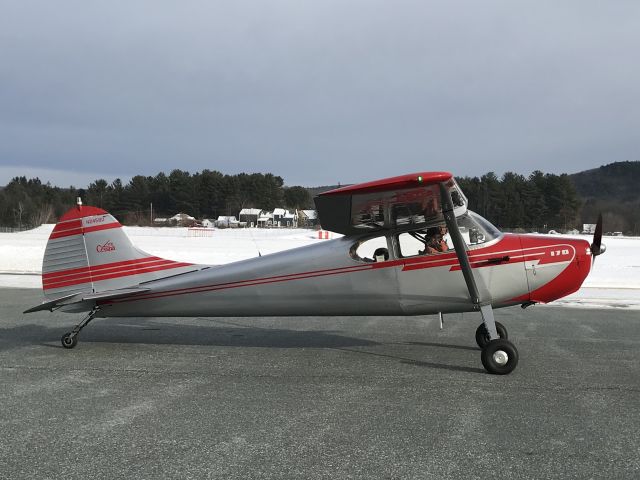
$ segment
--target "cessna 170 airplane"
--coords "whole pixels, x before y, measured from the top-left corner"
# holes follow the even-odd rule
[[[525,307],[538,302],[549,302],[577,291],[591,269],[594,257],[604,252],[601,217],[591,246],[586,240],[556,236],[503,234],[486,220],[467,208],[467,200],[450,172],[422,172],[340,188],[320,194],[314,199],[323,228],[345,235],[338,239],[219,266],[193,264],[159,258],[135,248],[123,231],[119,222],[104,210],[79,203],[61,218],[51,233],[45,252],[42,277],[45,302],[24,312],[45,310],[89,313],[72,331],[61,337],[64,348],[75,348],[80,331],[95,317],[191,316],[250,316],[421,315],[445,313],[479,311],[483,320],[474,334],[485,370],[494,374],[509,374],[518,364],[518,350],[508,338],[507,329],[494,319],[493,309],[517,305]]]

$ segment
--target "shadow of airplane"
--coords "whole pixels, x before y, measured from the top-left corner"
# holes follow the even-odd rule
[[[311,330],[298,330],[250,325],[230,319],[197,319],[201,321],[209,321],[210,325],[196,325],[177,322],[171,323],[164,319],[160,322],[153,318],[117,319],[95,319],[89,327],[80,334],[80,345],[84,342],[88,343],[162,345],[184,345],[222,347],[259,348],[307,348],[330,349],[397,360],[402,364],[472,373],[486,373],[481,369],[471,368],[413,359],[400,356],[361,350],[356,347],[374,347],[384,345],[391,346],[395,344],[374,341],[345,335],[333,331]],[[0,352],[29,345],[38,345],[50,348],[64,348],[57,342],[64,332],[70,331],[70,327],[48,326],[37,324],[28,324],[15,327],[5,328],[0,331]],[[470,350],[477,351],[472,347],[421,342],[400,342],[395,345],[412,345],[430,347]]]
[[[361,350],[355,350],[347,348],[336,348],[339,350],[358,354],[389,358],[396,360],[400,360],[400,363],[410,365],[430,368],[443,369],[453,371],[487,374],[487,373],[484,369],[451,365],[425,361],[418,360],[387,354],[372,352]],[[448,347],[447,345],[433,344],[433,345],[441,347]],[[451,346],[451,348],[457,348],[457,346]]]

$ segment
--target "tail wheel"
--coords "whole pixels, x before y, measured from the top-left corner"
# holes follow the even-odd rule
[[[489,342],[483,349],[481,353],[481,360],[483,365],[488,372],[492,374],[503,375],[511,373],[517,366],[519,358],[517,349],[511,342],[505,339],[497,339]]]
[[[491,340],[488,332],[484,323],[483,323],[478,326],[475,335],[476,343],[482,350],[488,345]],[[495,323],[498,336],[502,339],[507,339],[508,335],[507,331],[503,324],[496,321]]]
[[[69,349],[73,348],[77,345],[78,339],[78,338],[77,334],[70,333],[66,333],[66,334],[62,336],[61,341],[63,347]]]

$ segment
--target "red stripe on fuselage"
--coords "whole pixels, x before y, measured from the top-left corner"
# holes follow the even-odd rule
[[[107,303],[119,303],[134,300],[144,300],[169,296],[173,296],[212,291],[233,288],[283,282],[308,278],[325,276],[371,270],[377,268],[385,268],[396,262],[386,262],[379,264],[368,264],[337,268],[283,275],[278,276],[244,280],[199,286],[154,293],[144,294],[131,299],[115,300]]]
[[[129,298],[104,302],[107,304],[123,303],[131,301],[145,300],[227,289],[253,286],[319,277],[401,266],[403,271],[407,271],[450,266],[450,271],[461,269],[455,252],[446,252],[425,257],[414,257],[377,263],[364,264],[276,276],[206,285],[144,294]],[[511,263],[522,263],[527,260],[534,260],[545,252],[539,251],[549,247],[537,247],[529,250],[533,251],[523,255],[522,249],[518,248],[500,251],[494,248],[499,244],[469,252],[472,268],[478,268],[490,266],[497,267]],[[478,257],[490,257],[503,256],[511,254],[509,262],[497,264],[493,263],[487,264],[488,259]],[[553,263],[563,263],[563,260]]]

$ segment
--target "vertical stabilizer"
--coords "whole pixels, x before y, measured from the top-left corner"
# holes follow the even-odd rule
[[[47,244],[43,261],[42,278],[45,297],[54,298],[74,293],[92,293],[130,287],[143,282],[193,270],[193,264],[163,259],[149,254],[135,247],[124,232],[120,223],[109,213],[96,207],[84,206],[79,202],[77,206],[67,212],[55,226]]]

